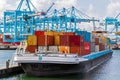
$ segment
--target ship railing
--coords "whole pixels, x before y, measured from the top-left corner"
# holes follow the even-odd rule
[[[77,52],[75,55],[75,53],[71,54],[63,54],[58,51],[45,51],[37,50],[36,48],[36,51],[34,55],[36,56],[43,55],[41,56],[54,57],[78,57],[78,56]]]

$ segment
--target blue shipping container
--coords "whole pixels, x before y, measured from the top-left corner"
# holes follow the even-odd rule
[[[86,31],[76,31],[76,34],[82,36],[84,36],[84,41],[87,42],[91,42],[90,39],[91,41],[90,36],[91,38],[91,33]]]

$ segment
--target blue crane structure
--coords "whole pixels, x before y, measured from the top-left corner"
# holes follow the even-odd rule
[[[63,31],[68,32],[72,32],[76,31],[77,27],[77,23],[86,22],[93,22],[100,21],[95,19],[94,19],[90,17],[74,7],[73,7],[66,9],[64,8],[60,10],[56,10],[56,8],[53,12],[49,12],[49,11],[52,7],[54,4],[51,5],[45,13],[44,16],[42,13],[38,14],[37,14],[32,10],[31,9],[30,5],[31,5],[36,9],[33,4],[32,4],[30,0],[25,0],[21,0],[20,3],[15,11],[8,11],[4,12],[4,41],[7,42],[19,42],[27,38],[27,35],[33,35],[35,30],[37,30],[37,28],[40,30],[45,30],[43,31],[47,30],[48,32],[48,30],[59,31],[57,32]],[[21,10],[22,4],[26,1],[27,9],[23,10]]]
[[[61,31],[70,32],[74,32],[77,28],[77,23],[86,22],[91,22],[100,21],[90,17],[74,7],[72,7],[67,9],[65,8],[64,8],[60,10],[56,10],[56,9],[52,12],[47,14],[44,18],[40,19],[37,23],[36,21],[36,24],[39,23],[41,31],[42,30],[52,30],[60,32]]]
[[[16,10],[14,11],[5,11],[4,14],[4,38],[3,38],[5,42],[19,42],[24,39],[25,39],[26,36],[24,35],[27,34],[25,35],[29,34],[33,34],[33,27],[34,21],[33,17],[27,16],[36,12],[32,11],[30,5],[32,5],[34,7],[30,0],[21,0]],[[21,10],[22,5],[25,1],[26,3],[27,8],[23,10]]]
[[[120,14],[120,12],[116,17],[112,18],[114,17],[106,17],[105,20],[105,31],[108,31],[110,33],[113,33],[114,30],[114,34],[116,31],[117,33],[120,25],[120,20],[119,22],[118,18]],[[108,30],[108,25],[113,25],[114,27],[111,31],[110,29]],[[115,43],[117,43],[119,38],[118,35],[114,35],[116,36],[116,40]]]

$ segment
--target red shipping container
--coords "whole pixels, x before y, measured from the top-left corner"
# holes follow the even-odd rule
[[[105,45],[101,43],[99,45],[99,49],[100,51],[105,50]]]
[[[102,43],[100,43],[99,46],[99,51],[102,51]]]
[[[37,36],[44,35],[44,31],[35,31],[35,35]]]
[[[10,42],[3,42],[3,44],[10,45],[12,43]]]
[[[48,36],[42,35],[44,36],[38,36],[38,46],[43,46],[47,45],[48,46],[52,46],[54,43],[54,37],[52,36]]]
[[[80,43],[84,43],[84,36],[80,36]]]
[[[80,48],[80,56],[86,55],[84,53],[84,44],[84,42],[82,47],[81,45]]]
[[[75,33],[73,32],[64,32],[63,35],[75,35]]]
[[[84,52],[85,56],[86,54],[90,54],[90,42],[84,42]]]
[[[26,51],[34,54],[37,48],[37,46],[32,46],[34,45],[30,46],[27,46]]]
[[[0,38],[0,43],[3,43],[3,38]]]
[[[60,35],[60,46],[69,46],[69,36],[67,35]]]
[[[76,35],[72,35],[74,36],[69,36],[70,46],[80,46],[80,36]]]
[[[99,38],[95,38],[95,45],[99,45]]]
[[[20,42],[13,42],[12,45],[20,45]]]

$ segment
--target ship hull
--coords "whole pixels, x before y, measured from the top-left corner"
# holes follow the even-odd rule
[[[73,74],[82,73],[86,73],[92,70],[101,64],[105,62],[111,58],[112,56],[112,52],[109,53],[96,58],[85,61],[80,62],[77,64],[65,64],[49,63],[21,63],[21,65],[25,73],[30,76],[49,76],[64,75]]]

